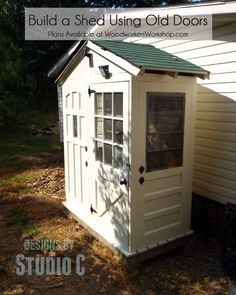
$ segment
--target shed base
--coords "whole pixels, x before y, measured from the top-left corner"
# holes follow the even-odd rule
[[[141,250],[138,250],[134,252],[129,252],[120,247],[110,243],[99,234],[80,218],[72,211],[70,206],[68,206],[67,202],[63,202],[63,204],[67,210],[68,214],[77,221],[93,235],[97,239],[100,241],[107,247],[115,253],[121,255],[121,258],[125,259],[128,262],[135,263],[147,260],[151,258],[162,254],[166,252],[171,251],[175,249],[183,246],[187,238],[193,234],[193,231],[191,230],[180,235],[165,242],[160,243],[146,248]]]

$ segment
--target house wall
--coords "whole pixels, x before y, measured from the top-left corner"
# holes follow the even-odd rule
[[[211,72],[210,79],[206,80],[198,79],[197,98],[197,105],[195,139],[194,173],[193,184],[193,192],[223,203],[230,202],[236,202],[236,132],[236,47],[236,42],[226,41],[235,38],[234,27],[231,25],[218,28],[214,30],[214,36],[217,36],[218,40],[189,41],[144,39],[135,41],[135,42],[148,43],[191,62]]]

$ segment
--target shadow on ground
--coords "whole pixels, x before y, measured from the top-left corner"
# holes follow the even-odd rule
[[[219,262],[221,251],[220,245],[212,239],[202,239],[198,234],[190,238],[183,248],[136,265],[126,265],[119,255],[112,252],[92,236],[79,224],[68,216],[62,204],[65,197],[64,188],[64,180],[63,157],[62,150],[51,153],[35,153],[6,158],[0,168],[0,231],[1,235],[0,244],[0,294],[82,294],[147,295],[158,294],[162,295],[183,294],[220,295],[227,294],[227,278],[223,273]],[[72,261],[72,274],[67,276],[60,274],[50,276],[46,275],[38,276],[25,274],[21,276],[16,275],[16,254],[23,254],[28,257],[44,256],[69,257]],[[24,248],[25,240],[46,240],[57,241],[61,248],[55,249],[28,250]],[[75,271],[75,259],[77,254],[85,254],[85,260],[82,264],[85,268],[84,276],[78,276]],[[73,241],[73,247],[68,249],[63,248],[64,241]]]

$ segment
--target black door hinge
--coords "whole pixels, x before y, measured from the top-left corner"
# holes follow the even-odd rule
[[[96,91],[91,89],[89,85],[88,92],[90,98],[91,94],[96,92]]]

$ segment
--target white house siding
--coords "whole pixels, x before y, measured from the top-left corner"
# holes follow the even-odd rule
[[[215,36],[223,36],[216,40],[194,41],[174,41],[149,39],[137,40],[134,42],[148,43],[200,66],[211,72],[210,80],[204,80],[198,79],[197,104],[195,140],[195,147],[193,189],[194,193],[213,199],[222,203],[231,202],[236,203],[236,42],[230,42],[226,40],[232,40],[232,31],[235,27],[231,26],[225,26],[214,31]],[[234,40],[236,34],[234,32]]]
[[[57,84],[58,101],[58,107],[59,123],[59,127],[60,141],[62,144],[63,140],[63,100],[62,91],[62,87],[58,82]]]

